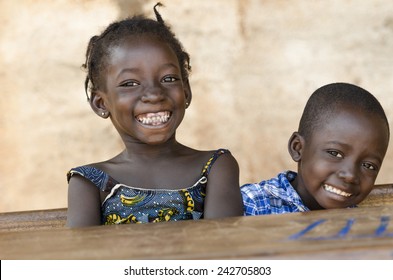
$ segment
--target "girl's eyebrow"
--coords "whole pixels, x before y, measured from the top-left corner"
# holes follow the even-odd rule
[[[131,67],[129,68],[125,68],[120,70],[118,74],[116,75],[116,79],[120,79],[118,78],[125,73],[140,73],[141,71],[139,68],[135,67]],[[176,64],[172,63],[165,63],[159,67],[159,70],[174,69],[177,71],[180,71],[180,69]]]
[[[165,63],[160,66],[160,69],[170,68],[174,68],[178,70],[181,69],[176,64],[169,62],[170,63]]]
[[[135,73],[139,71],[139,69],[137,68],[123,68],[125,69],[121,69],[121,70],[117,75],[116,74],[117,78],[124,73]]]
[[[120,71],[117,75],[117,78],[123,74],[126,73],[136,73],[140,72],[140,69],[136,67],[128,67],[130,68],[125,68]],[[180,71],[180,69],[176,64],[172,63],[165,63],[161,65],[160,65],[159,69],[162,70],[170,68],[175,68],[175,69]]]

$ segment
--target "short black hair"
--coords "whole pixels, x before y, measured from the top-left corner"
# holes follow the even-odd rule
[[[99,89],[103,89],[102,78],[102,74],[107,68],[107,63],[111,48],[120,44],[126,37],[133,36],[150,35],[158,38],[169,45],[176,54],[181,70],[182,79],[187,81],[190,71],[191,73],[190,57],[174,34],[169,26],[165,23],[157,10],[157,6],[163,6],[158,2],[153,9],[157,20],[150,19],[143,15],[138,15],[111,23],[100,35],[93,36],[89,41],[86,53],[86,60],[82,67],[87,73],[85,81],[85,92],[89,101],[89,92],[95,91]]]
[[[298,131],[307,141],[313,132],[326,122],[327,119],[337,112],[341,108],[348,106],[350,106],[365,113],[377,116],[386,124],[388,135],[390,138],[390,133],[389,124],[383,108],[378,100],[368,91],[358,86],[347,83],[331,83],[318,88],[310,97],[307,102],[300,120]]]

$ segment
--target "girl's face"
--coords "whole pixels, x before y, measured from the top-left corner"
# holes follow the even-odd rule
[[[109,65],[106,72],[106,92],[98,92],[96,98],[104,109],[108,111],[114,125],[125,142],[134,143],[158,144],[163,143],[175,137],[175,131],[183,119],[187,102],[191,101],[191,93],[188,82],[182,80],[181,71],[178,60],[173,50],[166,44],[153,37],[144,36],[136,38],[129,37],[121,44],[112,48],[110,52]]]
[[[298,176],[293,184],[306,206],[312,209],[345,208],[360,203],[369,193],[373,187],[388,146],[388,137],[385,123],[379,118],[369,114],[363,114],[355,110],[347,108],[338,112],[333,116],[321,127],[315,131],[307,142],[298,134],[293,136],[289,143],[289,149],[294,160],[298,162]]]

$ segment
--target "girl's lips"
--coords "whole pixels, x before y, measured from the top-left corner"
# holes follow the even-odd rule
[[[332,186],[327,184],[323,184],[323,188],[327,191],[344,197],[349,197],[353,194],[350,193],[346,193],[348,192],[343,191]]]
[[[167,123],[171,116],[171,113],[168,111],[160,111],[162,112],[148,113],[141,114],[136,116],[136,120],[142,124],[144,125],[151,126],[158,126]]]

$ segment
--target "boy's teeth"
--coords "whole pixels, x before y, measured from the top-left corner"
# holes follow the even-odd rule
[[[163,112],[153,113],[142,114],[137,116],[137,120],[142,123],[148,125],[156,126],[157,125],[163,124],[167,122],[170,116],[170,113],[167,111]]]
[[[351,194],[335,188],[329,185],[325,184],[323,186],[326,191],[334,193],[342,196],[347,197],[351,196]]]

